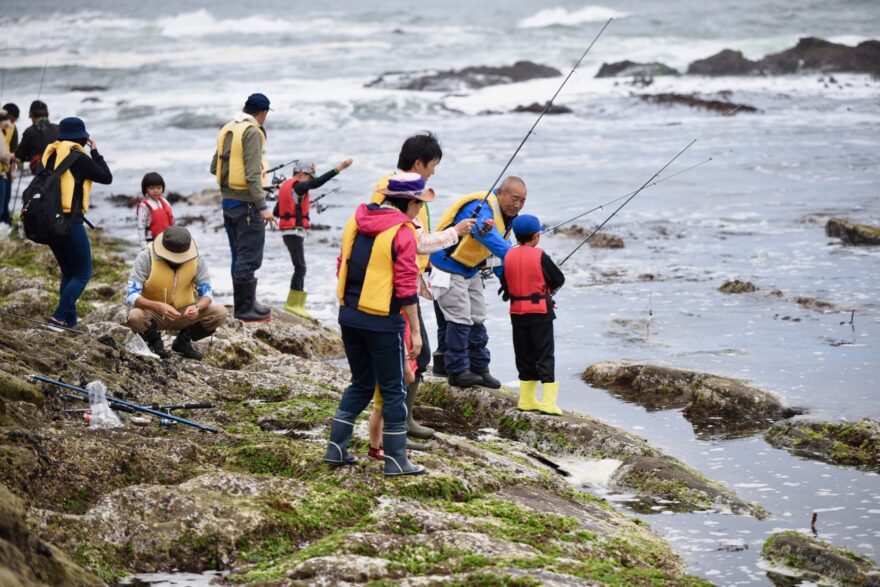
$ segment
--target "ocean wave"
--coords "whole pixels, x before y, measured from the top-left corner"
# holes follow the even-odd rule
[[[518,28],[543,28],[553,26],[574,26],[585,23],[594,22],[602,22],[612,17],[617,18],[623,18],[630,15],[604,6],[588,5],[581,9],[569,12],[563,7],[543,9],[531,16],[521,20],[517,24]]]
[[[313,37],[321,31],[336,34],[343,29],[347,36],[365,36],[379,32],[379,27],[347,23],[344,27],[340,27],[338,22],[328,18],[290,20],[253,16],[245,18],[227,19],[217,19],[204,9],[182,13],[169,17],[162,18],[157,21],[161,34],[170,38],[189,38],[234,33],[238,35],[267,35],[276,36],[285,34],[306,33]]]

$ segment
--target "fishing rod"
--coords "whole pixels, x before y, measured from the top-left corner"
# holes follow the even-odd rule
[[[568,81],[575,72],[601,35],[614,19],[614,17],[609,17],[587,48],[575,64],[551,98],[545,105],[543,109],[496,179],[483,198],[477,206],[472,214],[472,218],[477,218],[481,210],[511,164],[534,131],[540,121],[548,111],[559,94]]]
[[[44,81],[46,72],[48,65],[49,59],[47,56],[42,73],[41,78],[37,99],[38,100],[40,99]]]
[[[619,197],[599,205],[589,210],[559,223],[551,227],[543,229],[541,232],[542,234],[551,232],[562,226],[616,202],[626,198],[634,194],[636,192],[630,192]],[[645,187],[652,187],[703,165],[713,160],[714,157],[709,157],[699,163],[686,168],[666,177],[650,183]]]
[[[340,191],[340,187],[336,187],[320,195],[311,201],[312,204],[314,204],[326,197]]]
[[[24,167],[22,164],[22,168],[18,170],[18,180],[16,186],[12,208],[10,213],[10,217],[14,219],[15,215],[15,210],[17,206],[17,202],[21,183],[24,173]],[[14,225],[18,223],[14,221]]]
[[[2,310],[0,310],[0,314],[8,316],[39,325],[51,330],[55,329],[59,329],[77,334],[83,334],[88,336],[92,336],[89,332],[69,327],[54,324],[50,325],[43,321],[37,320]]]
[[[115,405],[122,406],[157,417],[168,419],[215,434],[219,432],[217,429],[175,416],[171,414],[108,396],[105,396],[107,400]],[[85,389],[68,384],[49,378],[34,374],[27,377],[29,380],[42,382],[90,396],[94,394]]]
[[[300,159],[295,159],[291,161],[274,167],[267,170],[266,170],[265,174],[273,173],[289,165],[296,164],[299,160]]]
[[[154,410],[166,411],[175,410],[213,409],[215,407],[213,404],[205,402],[200,402],[196,403],[168,404],[167,405],[153,404],[148,407]],[[87,401],[87,398],[61,392],[58,393],[59,398],[71,401]],[[136,410],[122,406],[118,406],[118,410],[133,413]]]
[[[585,244],[628,203],[643,190],[663,171],[694,144],[698,141],[694,139],[662,167],[639,188],[635,191],[613,212],[597,227],[570,253],[557,265],[560,267]]]

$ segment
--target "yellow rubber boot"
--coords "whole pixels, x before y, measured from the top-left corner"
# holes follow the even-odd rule
[[[535,411],[539,410],[541,406],[536,396],[538,381],[520,381],[520,393],[517,408],[523,411]]]
[[[543,383],[543,392],[541,401],[538,409],[543,413],[553,415],[562,415],[563,411],[557,406],[557,399],[559,387],[559,382]]]
[[[284,309],[288,312],[296,314],[296,306],[299,292],[295,290],[289,290],[287,300]]]

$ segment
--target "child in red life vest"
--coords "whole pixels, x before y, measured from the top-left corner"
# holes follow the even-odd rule
[[[137,225],[139,245],[144,248],[157,237],[167,228],[174,225],[174,218],[170,204],[163,196],[165,189],[165,182],[161,175],[155,172],[149,172],[142,178],[142,193],[144,197],[137,205]]]
[[[304,290],[304,280],[306,272],[306,264],[304,254],[304,240],[310,227],[310,190],[319,188],[329,181],[339,173],[351,165],[353,159],[347,159],[336,167],[317,178],[315,163],[300,161],[295,162],[293,177],[283,182],[279,188],[278,201],[275,214],[279,219],[279,226],[283,240],[289,252],[294,269],[290,284],[290,289],[285,307],[286,311],[311,320],[310,315],[305,308],[307,294]]]
[[[555,367],[553,321],[555,317],[553,295],[564,283],[564,275],[545,252],[537,247],[541,232],[541,224],[537,217],[530,215],[519,215],[513,220],[512,229],[520,246],[511,248],[504,258],[502,282],[503,298],[510,301],[510,308],[515,359],[520,381],[520,394],[517,408],[524,411],[539,411],[546,414],[561,415],[563,411],[556,405],[559,385],[555,380]],[[539,382],[543,383],[542,401],[537,401],[537,387]]]

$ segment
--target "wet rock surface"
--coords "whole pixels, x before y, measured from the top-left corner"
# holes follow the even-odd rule
[[[680,75],[678,71],[664,64],[656,62],[648,63],[641,63],[625,60],[620,62],[608,63],[603,63],[595,77],[597,78],[620,77],[646,77],[669,76],[675,76]]]
[[[602,389],[607,389],[622,399],[640,404],[650,410],[683,409],[683,414],[692,424],[697,434],[703,437],[727,437],[749,435],[766,429],[779,420],[789,418],[800,413],[798,409],[783,406],[779,397],[734,379],[703,373],[645,364],[634,364],[623,362],[602,362],[589,366],[583,374],[584,381]]]
[[[494,85],[515,83],[540,78],[557,77],[563,74],[557,69],[528,61],[519,61],[509,66],[481,66],[469,67],[459,70],[452,70],[429,72],[389,72],[370,82],[365,86],[377,88],[422,91],[434,91],[451,92],[477,89]]]
[[[806,71],[831,72],[856,72],[880,74],[880,41],[874,40],[865,41],[854,47],[831,42],[815,37],[806,37],[800,39],[795,47],[766,56],[760,60],[754,61],[745,58],[741,52],[726,49],[713,56],[693,62],[688,66],[688,74],[703,75],[747,75],[754,74],[775,75],[790,74]]]
[[[641,100],[655,104],[666,105],[680,105],[712,111],[720,114],[729,116],[744,112],[753,113],[759,112],[758,108],[745,104],[739,104],[725,100],[711,99],[705,98],[695,94],[661,93],[657,94],[643,94],[638,96]]]
[[[529,105],[524,105],[518,106],[511,111],[515,113],[525,112],[532,113],[542,113],[545,108],[545,104],[541,104],[536,102]],[[546,114],[550,115],[553,114],[566,114],[574,112],[568,106],[553,104],[547,109]]]
[[[646,511],[653,505],[664,501],[677,511],[697,511],[721,508],[761,517],[766,514],[760,507],[743,501],[731,491],[711,481],[693,469],[651,447],[643,440],[618,429],[587,417],[568,413],[558,418],[515,410],[516,397],[506,391],[475,388],[464,390],[434,381],[421,392],[421,401],[440,410],[417,409],[416,416],[424,423],[440,430],[455,431],[468,424],[472,427],[497,427],[498,434],[503,438],[520,442],[552,458],[573,456],[591,459],[615,458],[623,461],[623,467],[634,473],[615,475],[615,485],[619,490],[636,493],[639,497],[638,511]]]
[[[196,343],[207,354],[204,362],[187,361],[175,354],[163,361],[126,351],[125,306],[105,302],[87,315],[79,327],[89,335],[58,334],[5,319],[0,340],[0,508],[18,508],[18,516],[1,535],[27,564],[0,562],[0,577],[22,584],[91,585],[112,582],[130,572],[229,570],[232,584],[328,584],[387,580],[404,584],[507,583],[566,585],[634,584],[642,582],[703,584],[685,574],[682,559],[648,528],[571,485],[530,446],[566,445],[595,454],[659,455],[644,442],[611,427],[580,418],[557,420],[515,412],[510,395],[478,395],[465,410],[424,404],[416,408],[468,436],[440,432],[425,453],[413,457],[430,471],[423,477],[385,479],[379,464],[363,459],[355,466],[335,470],[321,463],[329,423],[349,374],[323,360],[342,351],[335,333],[275,309],[273,322],[247,326],[230,319],[212,339]],[[143,405],[209,401],[215,408],[174,413],[221,430],[216,436],[183,426],[134,426],[125,412],[121,429],[97,430],[83,426],[80,413],[65,414],[60,410],[89,404],[61,399],[53,386],[28,383],[23,376],[36,372],[80,386],[100,378],[111,395]],[[511,431],[506,438],[478,439],[476,424],[503,421]],[[464,392],[433,383],[424,396],[452,393],[464,403]],[[351,448],[356,455],[366,453],[365,430],[358,428]],[[31,560],[46,558],[45,551],[53,554],[42,568]],[[716,501],[739,503],[729,492]]]
[[[777,448],[783,448],[798,456],[835,464],[853,466],[880,473],[880,422],[867,418],[856,422],[819,422],[802,419],[796,419],[777,422],[765,434],[766,441]]]
[[[717,289],[722,293],[735,294],[756,292],[759,288],[752,283],[747,281],[742,281],[738,279],[723,282],[723,284]]]
[[[762,553],[764,558],[772,564],[782,566],[788,571],[784,574],[777,573],[774,583],[782,585],[795,585],[805,581],[822,585],[840,585],[856,587],[880,587],[880,569],[868,559],[815,538],[793,531],[787,531],[774,534],[765,542]],[[785,581],[793,576],[795,581]]]
[[[880,245],[880,228],[868,225],[853,222],[846,219],[836,218],[832,218],[826,223],[825,230],[827,236],[841,239],[841,242],[845,245],[859,246],[866,245]]]

